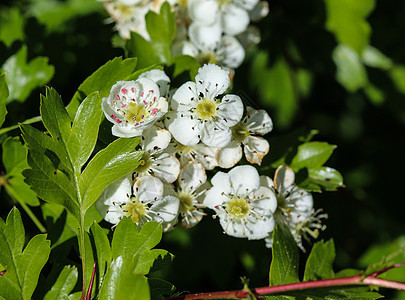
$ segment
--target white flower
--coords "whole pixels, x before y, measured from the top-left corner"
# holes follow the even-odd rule
[[[221,149],[218,154],[218,163],[221,168],[231,168],[239,161],[242,155],[242,144],[244,147],[244,152],[247,160],[253,164],[255,163],[260,165],[263,158],[269,151],[269,142],[263,138],[254,135],[264,135],[271,131],[273,127],[273,122],[265,110],[256,110],[248,106],[247,107],[247,114],[244,119],[231,128],[233,140],[229,145]]]
[[[124,217],[130,217],[133,222],[140,226],[149,221],[156,221],[165,224],[174,220],[178,216],[179,201],[177,198],[170,196],[163,197],[163,183],[157,178],[150,176],[144,176],[136,179],[132,187],[132,181],[130,176],[126,176],[112,183],[105,189],[96,202],[96,207],[105,220],[116,225]]]
[[[135,32],[139,34],[148,40],[150,39],[149,35],[146,29],[145,16],[149,10],[154,9],[152,10],[158,11],[158,6],[154,5],[154,1],[132,0],[113,0],[109,1],[104,1],[104,6],[106,10],[111,17],[110,22],[115,22],[115,28],[123,39],[130,39],[130,32]]]
[[[294,172],[290,167],[284,166],[279,166],[276,171],[274,182],[268,177],[262,177],[261,179],[262,185],[275,189],[277,200],[277,209],[274,215],[276,222],[282,222],[289,228],[295,239],[299,247],[304,250],[302,243],[302,237],[308,239],[310,235],[315,238],[319,235],[319,230],[323,230],[327,227],[321,224],[321,219],[327,218],[327,214],[319,214],[322,210],[313,211],[313,199],[310,193],[297,187],[294,183],[295,176]],[[266,246],[271,248],[272,244],[272,235],[266,238]]]
[[[182,40],[173,45],[173,52],[177,54],[189,55],[195,57],[200,64],[201,65],[208,63],[214,63],[221,66],[232,69],[238,68],[244,60],[245,56],[245,50],[235,37],[227,35],[222,35],[220,28],[217,24],[210,26],[203,26],[193,23],[189,28],[189,35],[190,41]]]
[[[277,205],[276,197],[272,189],[261,185],[259,175],[257,171],[254,167],[248,165],[246,166],[238,166],[232,169],[227,173],[219,172],[215,174],[211,181],[213,186],[206,194],[204,204],[215,211],[217,215],[220,219],[220,223],[225,233],[231,236],[252,239],[262,239],[266,237],[273,231],[274,225],[273,213],[275,212]]]
[[[190,162],[198,162],[202,164],[206,170],[211,170],[218,166],[217,159],[217,154],[220,149],[218,148],[209,147],[201,143],[193,146],[186,146],[176,141],[169,144],[168,148],[166,148],[166,152],[170,153],[179,157],[180,165],[183,166]]]
[[[202,204],[203,200],[203,196],[208,186],[205,185],[207,177],[203,166],[197,162],[190,162],[184,166],[181,170],[179,177],[177,190],[174,193],[175,197],[179,199],[179,214],[181,218],[181,225],[186,228],[190,228],[199,223],[205,214],[201,208],[206,207]],[[177,219],[172,222],[172,226],[176,226]]]
[[[157,84],[151,80],[146,78],[140,78],[135,81],[119,81],[111,88],[110,95],[102,99],[102,108],[107,119],[115,125],[112,128],[112,134],[119,137],[131,137],[140,136],[145,129],[151,126],[165,114],[168,110],[168,104],[167,99],[160,97],[159,88]]]
[[[157,84],[159,88],[160,96],[163,97],[167,98],[170,86],[170,79],[163,70],[157,69],[153,69],[151,70],[143,73],[138,77],[141,78],[147,78],[151,80]]]
[[[180,163],[174,155],[167,153],[162,153],[167,147],[171,139],[171,136],[168,130],[155,125],[145,131],[142,137],[140,144],[141,148],[144,152],[139,165],[134,171],[138,176],[148,175],[152,175],[167,183],[172,183],[177,179],[180,172]]]
[[[198,144],[200,140],[206,145],[210,147],[225,147],[231,140],[232,134],[230,128],[238,123],[242,116],[243,112],[243,105],[239,96],[230,94],[224,96],[222,100],[216,99],[219,95],[223,94],[228,87],[230,82],[228,72],[213,64],[209,64],[201,67],[195,79],[196,83],[190,81],[182,85],[174,94],[171,101],[171,107],[173,111],[169,112],[165,120],[165,124],[176,140],[182,144],[188,146],[192,146]]]
[[[232,0],[228,1],[214,0],[189,0],[188,7],[190,16],[193,22],[208,26],[216,22],[220,23],[224,33],[228,35],[235,35],[245,31],[250,22],[249,14],[248,11],[254,8],[254,7],[258,1],[254,0],[245,1],[241,0]]]

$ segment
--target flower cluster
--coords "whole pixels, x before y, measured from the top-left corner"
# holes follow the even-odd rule
[[[178,55],[183,54],[196,57],[201,66],[205,63],[214,63],[225,67],[231,70],[240,66],[245,57],[245,48],[260,40],[257,28],[250,26],[251,21],[256,21],[268,15],[268,5],[266,1],[261,0],[191,0],[187,1],[171,0],[169,2],[176,14],[177,32],[172,48],[173,54]],[[157,12],[164,1],[158,0],[104,0],[104,6],[110,17],[107,21],[115,23],[115,28],[123,39],[130,39],[130,32],[136,32],[146,39],[151,40],[146,29],[145,18],[146,13],[150,10]]]
[[[214,218],[218,218],[225,234],[236,237],[254,239],[265,239],[268,246],[272,244],[271,234],[277,222],[285,223],[294,235],[298,245],[302,246],[301,237],[315,236],[318,230],[323,228],[319,221],[324,216],[313,210],[312,196],[294,185],[294,172],[284,165],[278,168],[274,181],[266,176],[260,176],[256,168],[250,165],[235,166],[241,159],[244,151],[247,162],[260,165],[264,156],[269,152],[269,143],[262,136],[270,132],[273,126],[272,121],[266,111],[244,106],[239,96],[226,93],[230,83],[229,72],[215,64],[207,64],[200,68],[195,80],[187,82],[169,93],[170,78],[161,70],[152,70],[144,73],[135,81],[120,81],[113,86],[108,97],[103,98],[102,105],[106,118],[113,123],[112,135],[129,138],[141,136],[139,150],[143,151],[140,165],[129,174],[107,187],[96,203],[98,210],[109,223],[116,224],[124,217],[128,217],[139,226],[152,220],[161,222],[165,230],[171,230],[178,224],[188,229],[199,223],[206,214],[206,209],[211,209]],[[231,170],[216,172],[209,183],[206,171],[218,168]]]

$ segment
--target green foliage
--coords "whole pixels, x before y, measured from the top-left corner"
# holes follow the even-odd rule
[[[269,285],[271,286],[299,282],[298,271],[299,255],[297,246],[295,241],[289,229],[283,224],[277,224],[273,232],[272,262],[270,268]]]
[[[368,44],[371,29],[369,23],[365,20],[373,10],[375,5],[375,0],[361,0],[357,1],[345,0],[325,0],[327,14],[328,16],[326,24],[326,28],[334,33],[339,43],[347,45],[353,49],[359,54],[361,54],[363,50]]]
[[[5,76],[5,74],[0,74],[0,128],[3,124],[7,113],[6,105],[6,101],[8,97],[9,93]]]
[[[131,39],[126,42],[125,47],[128,56],[133,57],[138,57],[138,69],[144,68],[156,64],[165,64],[170,65],[172,61],[172,57],[170,49],[170,46],[175,34],[175,30],[176,26],[174,16],[174,12],[171,11],[171,7],[169,3],[165,2],[161,7],[159,14],[152,11],[149,11],[145,17],[146,26],[152,42],[149,42],[136,33],[131,33]]]
[[[60,273],[56,281],[52,287],[47,293],[44,298],[44,300],[61,300],[68,299],[70,293],[73,289],[77,281],[78,277],[78,272],[76,267],[72,266],[65,266]]]
[[[7,103],[13,100],[24,102],[28,97],[34,88],[41,86],[49,82],[52,78],[54,74],[54,67],[48,64],[48,57],[36,57],[27,63],[27,47],[24,45],[17,53],[8,58],[2,67],[3,70],[6,74],[6,79],[9,91],[9,96],[7,99]]]
[[[334,273],[332,265],[335,258],[335,249],[334,244],[332,239],[326,242],[322,241],[315,243],[313,247],[306,263],[305,271],[303,281],[307,281],[334,278]]]
[[[15,41],[24,39],[24,19],[21,14],[19,10],[15,7],[10,8],[6,8],[2,7],[0,11],[0,40],[9,48],[13,43]]]
[[[6,267],[6,273],[0,277],[0,296],[6,299],[30,299],[34,291],[38,281],[39,275],[48,258],[50,251],[50,243],[46,238],[46,234],[40,234],[35,236],[31,239],[23,250],[25,242],[25,232],[19,211],[15,207],[8,215],[6,222],[0,219],[0,249],[3,249],[0,253],[0,263]]]

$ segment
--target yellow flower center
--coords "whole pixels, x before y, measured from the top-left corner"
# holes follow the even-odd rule
[[[179,192],[177,196],[180,202],[179,208],[179,212],[182,213],[186,213],[189,211],[193,211],[194,209],[193,203],[194,201],[194,197],[188,193],[182,191],[180,192]]]
[[[146,110],[141,106],[133,102],[130,102],[126,110],[126,118],[129,122],[130,121],[138,123],[144,118],[146,114]]]
[[[213,99],[203,98],[197,105],[196,110],[196,114],[198,118],[204,121],[207,120],[213,120],[211,119],[215,118],[217,105],[216,101]]]
[[[195,148],[195,146],[186,146],[176,141],[176,149],[177,153],[184,154],[190,154]]]
[[[144,216],[146,215],[146,209],[143,203],[142,203],[134,197],[132,197],[130,202],[129,202],[122,206],[122,210],[123,210],[125,216],[130,217],[133,222],[136,223]]]
[[[209,53],[202,53],[202,54],[198,56],[198,61],[200,65],[209,64],[216,64],[218,62],[218,58],[216,54],[215,53],[211,53],[207,52]]]
[[[246,123],[242,122],[240,122],[231,128],[232,133],[232,137],[238,142],[243,142],[250,134],[247,127]]]
[[[120,13],[120,15],[124,18],[128,19],[132,17],[133,15],[133,7],[126,5],[122,3],[118,3],[116,7],[116,8]]]
[[[140,165],[133,171],[140,174],[145,173],[150,169],[153,163],[153,162],[151,158],[150,154],[145,151],[140,161]]]
[[[233,197],[227,204],[226,209],[231,215],[237,218],[241,219],[245,217],[248,214],[249,210],[249,206],[248,202],[244,199],[239,198],[237,197]]]

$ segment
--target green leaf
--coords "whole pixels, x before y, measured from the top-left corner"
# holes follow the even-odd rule
[[[24,39],[24,18],[16,7],[7,8],[3,6],[0,12],[0,41],[4,42],[7,47],[10,47],[13,43],[15,41]]]
[[[336,147],[335,145],[331,145],[325,142],[306,142],[308,143],[301,144],[298,148],[297,153],[292,160],[290,167],[297,171],[303,168],[312,169],[316,169],[321,167],[329,158],[333,152]]]
[[[16,175],[19,174],[28,167],[27,161],[26,159],[27,155],[27,151],[20,141],[19,137],[8,137],[1,146],[3,151],[2,156],[3,163],[8,176]]]
[[[68,299],[69,294],[73,289],[77,281],[78,277],[78,272],[76,267],[72,266],[65,266],[59,275],[57,280],[52,287],[47,293],[44,298],[44,300],[63,300]]]
[[[196,58],[193,57],[188,55],[180,55],[174,57],[174,68],[173,77],[176,77],[187,70],[189,73],[190,79],[194,79],[198,72],[198,70],[200,66],[196,59]]]
[[[137,273],[144,274],[148,274],[150,271],[153,266],[155,270],[156,264],[162,265],[166,265],[173,260],[174,256],[172,254],[165,250],[159,249],[153,249],[150,251],[148,251],[140,255],[138,262],[136,266],[135,271]],[[159,269],[162,266],[158,266]]]
[[[332,168],[328,167],[320,167],[320,168],[308,170],[308,177],[304,181],[299,183],[299,186],[307,190],[321,192],[322,190],[331,191],[336,191],[339,187],[344,187],[342,175],[336,170]]]
[[[88,96],[81,104],[78,109],[72,126],[69,138],[66,142],[66,146],[70,156],[74,170],[80,171],[82,166],[87,162],[96,144],[100,122],[103,113],[101,107],[101,99],[98,93],[93,93]]]
[[[333,50],[332,57],[337,67],[336,80],[341,84],[350,92],[354,92],[361,88],[367,86],[368,82],[367,73],[365,68],[361,61],[359,56],[353,49],[346,45],[340,44]]]
[[[388,70],[393,66],[393,62],[379,50],[371,45],[367,45],[364,50],[362,54],[362,60],[365,65],[376,68],[379,68],[383,70]]]
[[[73,119],[77,109],[82,101],[89,95],[94,92],[98,91],[101,98],[109,95],[111,87],[119,80],[124,80],[134,72],[137,64],[137,58],[130,58],[123,60],[122,57],[116,57],[99,68],[92,74],[81,84],[66,108],[72,119]]]
[[[298,272],[299,256],[297,245],[295,241],[288,228],[283,224],[277,224],[274,230],[273,235],[272,260],[270,268],[270,273],[269,284],[270,286],[286,284],[299,282]]]
[[[100,226],[96,223],[95,221],[91,227],[91,233],[94,241],[96,257],[98,272],[98,279],[97,279],[100,283],[103,282],[105,274],[106,274],[108,266],[112,259],[112,255],[110,245],[110,243],[106,234]]]
[[[401,65],[396,65],[390,70],[389,74],[394,84],[398,91],[404,94],[405,94],[405,66]]]
[[[33,237],[22,252],[25,239],[25,232],[19,211],[13,207],[7,218],[6,223],[0,218],[0,263],[6,267],[7,273],[0,277],[0,297],[7,299],[30,299],[37,285],[40,272],[48,259],[50,251],[50,243],[46,238],[46,234],[40,234]]]
[[[37,206],[40,204],[39,200],[33,190],[31,190],[29,186],[24,182],[24,178],[21,173],[17,175],[12,177],[7,180],[7,181],[9,185],[6,189],[8,193],[13,199],[19,203],[22,202],[27,204],[31,206]]]
[[[169,47],[175,35],[176,26],[175,21],[175,13],[171,11],[171,6],[168,2],[164,2],[160,9],[160,13],[158,14],[152,11],[148,12],[145,17],[146,27],[149,34],[152,40],[156,43],[160,43],[167,47]]]
[[[359,0],[355,1],[349,0],[325,0],[325,2],[327,13],[327,17],[326,28],[330,31],[334,33],[339,43],[348,45],[360,55],[365,47],[369,44],[369,39],[371,31],[371,28],[366,19],[370,13],[374,10],[375,4],[375,0]]]
[[[34,150],[30,150],[28,156],[28,163],[31,168],[24,171],[23,174],[25,177],[25,182],[30,185],[37,195],[44,200],[50,203],[54,203],[62,205],[74,216],[79,220],[80,213],[79,210],[79,201],[78,201],[75,188],[69,178],[64,173],[57,169],[55,167],[51,160],[40,152]]]
[[[154,299],[159,299],[161,298],[174,296],[174,294],[176,290],[175,286],[168,282],[164,280],[156,278],[148,278],[148,281],[151,293],[151,298]]]
[[[136,263],[132,258],[124,258],[121,255],[111,262],[98,298],[100,300],[119,299],[148,300],[150,299],[150,295],[148,282],[145,276],[135,273],[133,269]]]
[[[131,38],[125,42],[125,49],[128,57],[137,57],[138,61],[137,68],[140,69],[148,67],[152,65],[159,64],[161,63],[161,59],[155,51],[153,44],[144,39],[144,38],[135,32],[131,32]]]
[[[332,278],[334,277],[334,273],[332,265],[335,258],[335,249],[334,244],[332,239],[326,242],[322,241],[315,243],[313,247],[306,263],[305,271],[304,276],[304,281],[310,281],[315,280]]]
[[[5,76],[5,74],[0,74],[0,128],[3,124],[7,113],[6,104],[7,99],[9,95],[9,92]]]
[[[9,94],[7,101],[7,103],[15,100],[22,102],[26,100],[34,88],[41,86],[49,82],[52,78],[54,74],[54,67],[48,64],[48,57],[36,57],[27,64],[27,47],[23,46],[16,54],[7,59],[7,60],[2,67],[6,74],[6,80],[8,84]]]
[[[139,138],[132,138],[128,139],[124,138],[119,138],[102,150],[98,152],[88,164],[83,172],[79,182],[79,187],[82,194],[83,204],[83,209],[84,211],[94,203],[103,191],[109,184],[127,174],[137,167],[142,156],[143,152],[140,151],[132,152],[139,143]]]

